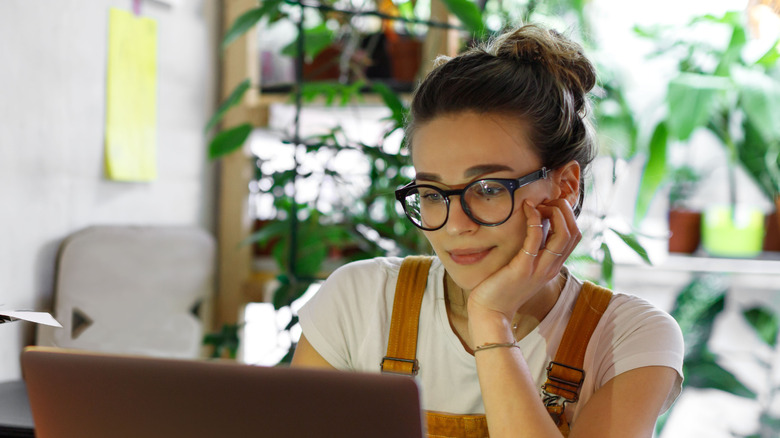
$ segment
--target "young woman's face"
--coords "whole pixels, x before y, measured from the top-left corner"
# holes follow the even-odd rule
[[[541,162],[529,145],[524,125],[503,115],[464,112],[437,118],[417,128],[413,138],[412,160],[416,171],[416,184],[429,184],[445,189],[459,189],[474,181],[486,178],[519,178],[542,168]],[[510,218],[499,226],[480,226],[465,215],[458,196],[451,196],[448,221],[441,229],[423,232],[452,278],[462,289],[471,290],[491,274],[508,263],[521,249],[526,235],[527,221],[521,205],[527,198],[533,206],[558,195],[549,177],[517,189],[514,196],[514,209]]]

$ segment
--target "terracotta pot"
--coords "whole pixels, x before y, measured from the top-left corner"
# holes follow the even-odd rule
[[[689,210],[673,209],[669,211],[668,219],[670,235],[669,240],[669,252],[682,253],[691,253],[695,252],[699,245],[701,240],[701,213]]]
[[[766,229],[763,248],[764,251],[780,251],[780,214],[778,213],[780,210],[780,194],[775,199],[775,205],[776,207],[774,212],[766,216],[766,224],[765,222]]]
[[[304,80],[335,80],[339,78],[340,72],[339,65],[341,53],[341,49],[334,45],[330,45],[317,54],[313,60],[309,63],[305,63],[303,67]]]
[[[414,82],[416,76],[420,68],[422,52],[422,42],[416,39],[410,38],[400,38],[394,41],[387,41],[387,51],[390,57],[393,79],[401,82],[405,82],[409,83]]]

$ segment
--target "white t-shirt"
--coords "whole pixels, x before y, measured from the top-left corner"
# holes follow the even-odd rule
[[[303,334],[319,354],[337,369],[379,373],[381,360],[386,353],[395,289],[402,258],[377,258],[348,264],[335,271],[316,294],[299,312]],[[623,294],[615,294],[592,336],[585,355],[584,366],[586,377],[580,392],[580,402],[567,406],[566,413],[570,421],[575,421],[580,407],[585,405],[593,393],[614,376],[633,369],[646,366],[669,366],[677,371],[678,379],[664,406],[666,410],[680,393],[682,380],[683,340],[678,324],[666,313],[637,297]],[[459,414],[480,414],[484,412],[474,356],[467,352],[449,324],[445,303],[443,283],[445,270],[438,258],[434,258],[428,277],[427,287],[422,300],[417,350],[419,365],[418,382],[421,386],[422,409]],[[560,298],[540,325],[518,343],[537,384],[540,388],[546,378],[546,366],[555,354],[583,283],[569,274]]]

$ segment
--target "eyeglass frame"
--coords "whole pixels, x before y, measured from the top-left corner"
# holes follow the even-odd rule
[[[539,180],[546,179],[550,171],[546,167],[542,167],[541,169],[518,178],[485,178],[473,181],[461,189],[457,189],[445,190],[429,184],[416,184],[416,180],[414,180],[395,191],[395,196],[398,202],[401,204],[405,214],[412,224],[425,231],[435,231],[445,226],[449,218],[450,208],[450,196],[455,195],[459,196],[462,209],[469,218],[478,225],[491,227],[500,225],[506,222],[512,216],[514,209],[514,194],[516,190]],[[498,182],[511,192],[510,196],[512,204],[509,213],[506,218],[499,222],[495,223],[485,223],[475,218],[465,200],[464,194],[468,189],[474,185],[485,181],[491,181]],[[410,215],[408,211],[404,200],[407,196],[409,191],[420,187],[431,188],[444,195],[446,207],[446,215],[442,224],[434,228],[423,227],[421,223],[419,226]]]

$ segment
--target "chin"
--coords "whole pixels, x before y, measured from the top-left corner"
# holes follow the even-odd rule
[[[473,266],[462,266],[450,261],[447,263],[443,263],[447,272],[456,284],[463,289],[469,291],[473,289],[489,276],[489,273],[486,273],[484,268]]]
[[[497,252],[490,256],[476,263],[470,264],[460,264],[454,261],[448,256],[445,258],[440,258],[447,272],[457,285],[466,290],[472,290],[492,274],[496,272],[511,261],[511,257],[501,257]]]

